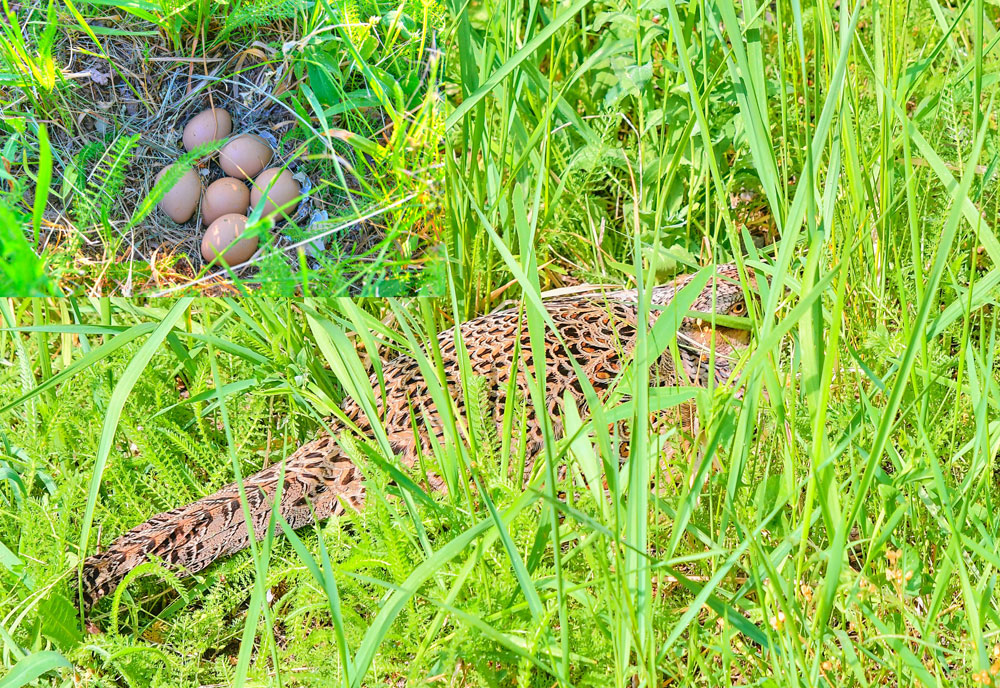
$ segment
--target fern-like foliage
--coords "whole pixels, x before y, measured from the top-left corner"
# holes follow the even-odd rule
[[[225,22],[224,31],[228,32],[249,26],[258,27],[269,25],[276,21],[294,17],[298,12],[306,9],[308,3],[304,0],[244,0],[230,13]]]
[[[77,152],[67,173],[67,178],[71,181],[81,175],[85,175],[100,158],[107,148],[103,142],[92,142],[85,145]],[[93,214],[93,200],[87,194],[86,184],[76,188],[73,200],[72,214],[78,222],[82,222],[82,218],[87,217]]]
[[[151,428],[142,430],[130,426],[126,434],[136,446],[143,462],[148,462],[154,469],[159,490],[170,496],[170,499],[179,503],[195,500],[201,496],[199,488],[203,481],[203,476],[195,476],[186,464],[185,459],[198,450],[199,445],[176,427],[166,422],[154,424]]]
[[[342,16],[345,27],[345,32],[356,46],[360,46],[369,34],[369,27],[365,25],[365,17],[362,16],[362,9],[356,0],[342,0],[337,8]]]
[[[467,412],[471,432],[475,438],[479,455],[478,460],[481,465],[494,465],[500,452],[500,444],[492,409],[490,397],[491,384],[484,376],[473,376],[467,383],[467,391],[470,403]]]
[[[136,134],[126,137],[120,137],[107,147],[99,143],[86,145],[76,157],[77,171],[84,172],[94,162],[87,176],[88,181],[84,189],[79,189],[74,198],[73,210],[78,224],[85,227],[93,226],[99,223],[106,226],[114,203],[120,196],[125,180],[125,172],[132,159],[140,134]]]

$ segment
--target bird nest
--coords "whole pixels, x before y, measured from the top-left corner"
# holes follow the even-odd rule
[[[274,36],[293,40],[258,42],[226,55],[185,56],[133,36],[116,37],[98,47],[86,39],[70,38],[62,48],[70,94],[48,127],[54,160],[52,193],[44,217],[41,250],[72,253],[73,267],[63,279],[74,290],[100,294],[168,293],[192,289],[215,294],[285,280],[284,292],[301,287],[303,267],[316,272],[346,256],[362,261],[387,240],[384,212],[390,203],[362,190],[379,163],[349,145],[350,128],[362,125],[368,140],[387,143],[393,127],[381,107],[358,108],[346,116],[334,114],[318,119],[302,109],[301,88],[309,79],[289,56],[302,46],[276,28]],[[206,265],[199,248],[205,231],[199,210],[189,222],[177,224],[147,201],[157,173],[183,155],[182,132],[189,119],[207,107],[225,108],[233,118],[233,134],[254,133],[266,140],[276,152],[270,166],[287,166],[301,186],[303,198],[290,220],[274,224],[254,257],[236,268]],[[194,164],[204,187],[224,176],[215,154]],[[411,193],[410,205],[419,205]]]

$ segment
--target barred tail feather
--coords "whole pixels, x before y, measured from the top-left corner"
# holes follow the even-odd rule
[[[116,539],[107,550],[87,558],[83,565],[83,598],[88,607],[114,590],[126,575],[153,555],[174,567],[180,575],[189,575],[202,570],[218,559],[246,548],[250,543],[237,483],[233,483],[213,494],[190,504],[155,516]],[[300,448],[284,462],[284,479],[281,497],[281,514],[294,530],[314,522],[313,512],[319,520],[342,513],[344,501],[356,509],[363,507],[364,489],[361,474],[331,437],[323,437]],[[244,483],[255,536],[262,539],[269,520],[283,466],[279,462],[247,478]]]

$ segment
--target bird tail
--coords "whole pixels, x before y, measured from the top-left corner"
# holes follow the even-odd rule
[[[153,555],[175,568],[183,576],[198,572],[220,558],[243,549],[249,545],[249,533],[239,495],[238,484],[234,482],[213,494],[190,504],[155,516],[119,537],[107,550],[87,558],[83,565],[83,599],[88,607],[115,589],[126,575]],[[283,471],[280,512],[291,527],[297,529],[321,519],[344,512],[344,501],[356,509],[362,508],[364,497],[362,475],[332,437],[326,436],[301,447],[284,461],[273,465],[243,480],[255,537],[261,539],[266,531]]]

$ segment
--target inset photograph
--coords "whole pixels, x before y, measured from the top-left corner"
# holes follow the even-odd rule
[[[436,40],[446,13],[434,0],[404,6],[372,0],[312,3],[301,0],[194,0],[180,3],[124,2],[35,2],[6,4],[0,43],[0,293],[7,295],[219,295],[263,293],[277,295],[407,295],[439,292],[440,271],[423,269],[438,259],[443,113],[438,85],[441,60]]]

